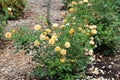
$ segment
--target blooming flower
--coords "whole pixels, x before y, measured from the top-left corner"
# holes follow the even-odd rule
[[[42,34],[40,36],[40,40],[42,41],[46,39],[46,36]]]
[[[98,27],[95,25],[93,25],[88,28],[92,29],[96,29]]]
[[[83,1],[79,1],[79,4],[83,4]]]
[[[95,44],[93,40],[92,39],[89,43],[91,44],[89,45],[94,45]]]
[[[12,8],[8,7],[8,11],[12,11]]]
[[[52,35],[51,39],[57,40],[57,36],[56,35]]]
[[[5,32],[5,37],[7,38],[11,38],[12,35],[11,32],[7,32],[6,34]]]
[[[37,40],[35,40],[34,43],[34,45],[38,47],[40,44],[41,43]]]
[[[74,33],[74,29],[70,29],[69,34],[73,34]]]
[[[51,31],[50,29],[46,29],[46,31],[49,35]]]
[[[65,59],[63,58],[59,60],[61,61],[59,62],[64,63],[65,61]]]
[[[51,38],[50,40],[49,38],[49,44],[52,45],[55,43],[55,40]]]
[[[65,42],[64,46],[67,48],[71,47],[70,46],[70,43],[69,42]]]
[[[87,3],[88,1],[89,0],[84,0],[82,1]]]
[[[62,49],[58,46],[56,46],[54,50],[58,52]]]
[[[64,18],[63,23],[66,23],[67,21],[67,19],[65,19]]]
[[[77,4],[75,1],[72,1],[71,5],[72,3],[72,7],[73,6]]]
[[[65,55],[67,51],[65,49],[61,49],[60,52],[61,55]]]
[[[39,29],[40,31],[41,27],[39,24],[34,26],[34,30],[38,31]]]
[[[75,11],[74,8],[70,8],[68,11],[72,13],[73,12]]]
[[[91,48],[88,53],[89,55],[93,55],[93,50]]]
[[[52,26],[53,28],[57,28],[58,26],[57,22],[56,24],[55,22]]]
[[[47,36],[45,36],[45,40],[49,40],[49,37]]]
[[[93,35],[97,34],[97,30],[91,30],[91,34]]]

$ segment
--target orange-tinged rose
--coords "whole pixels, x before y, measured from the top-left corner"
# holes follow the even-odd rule
[[[70,29],[69,34],[73,34],[75,32],[74,29]]]
[[[65,49],[61,49],[60,53],[61,55],[65,55],[67,51]]]
[[[56,46],[54,50],[58,52],[62,49],[58,46]]]
[[[47,37],[46,35],[45,40],[47,40],[48,42],[49,39],[48,35]]]
[[[72,13],[73,12],[75,11],[74,8],[70,8],[68,11]]]
[[[7,32],[6,34],[5,32],[5,37],[7,38],[11,38],[12,35],[11,32]]]
[[[59,62],[64,63],[65,61],[65,59],[63,58],[59,60],[61,61]]]

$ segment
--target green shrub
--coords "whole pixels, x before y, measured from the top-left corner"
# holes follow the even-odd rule
[[[118,35],[119,31],[118,33],[118,28],[120,25],[119,21],[120,21],[119,9],[119,5],[118,7],[117,3],[120,3],[120,1],[116,0],[113,0],[112,2],[108,0],[102,1],[104,0],[98,0],[100,1],[94,0],[89,0],[89,2],[84,3],[84,1],[81,5],[79,2],[76,6],[71,9],[70,7],[69,11],[70,13],[68,17],[69,22],[76,23],[78,25],[83,25],[81,26],[86,25],[82,28],[85,28],[85,26],[91,27],[88,25],[96,25],[97,27],[97,35],[93,36],[95,37],[96,46],[97,44],[98,47],[94,49],[97,53],[98,52],[104,51],[102,53],[105,55],[114,55],[116,52],[116,48],[118,43],[119,37]],[[73,16],[76,19],[72,20]]]
[[[22,13],[25,7],[25,1],[23,0],[0,0],[0,13],[4,15],[4,16],[8,16],[9,19],[14,19],[19,17]]]

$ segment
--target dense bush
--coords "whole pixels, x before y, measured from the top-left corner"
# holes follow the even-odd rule
[[[96,38],[94,39],[98,47],[94,50],[97,52],[99,52],[103,51],[103,54],[107,55],[111,55],[112,54],[113,56],[116,50],[116,46],[118,43],[118,37],[119,39],[118,32],[119,34],[118,29],[118,28],[120,25],[119,20],[120,22],[119,8],[119,6],[117,6],[117,3],[120,3],[120,1],[116,0],[114,0],[111,2],[108,0],[102,1],[104,0],[95,1],[97,0],[92,0],[89,2],[85,2],[87,3],[81,2],[82,3],[77,3],[75,7],[69,9],[68,21],[68,22],[72,23],[71,22],[76,24],[77,26],[81,25],[85,27],[82,28],[88,27],[86,28],[90,28],[90,25],[96,25],[97,27],[97,35],[93,36]],[[72,18],[75,18],[73,21]]]
[[[8,17],[9,19],[13,19],[14,17],[14,19],[21,15],[25,6],[25,1],[23,0],[0,0],[0,14],[4,14],[3,15]]]
[[[23,49],[28,53],[31,51],[35,52],[33,60],[39,63],[40,63],[35,69],[32,73],[31,75],[39,80],[39,79],[43,78],[43,77],[47,79],[48,78],[51,80],[73,80],[85,78],[85,69],[88,63],[90,63],[93,55],[93,51],[98,52],[103,51],[104,56],[105,55],[114,55],[116,50],[116,47],[119,41],[118,31],[118,27],[120,26],[119,20],[120,22],[119,8],[120,7],[116,4],[120,2],[120,1],[114,0],[111,2],[108,0],[103,1],[103,0],[86,0],[78,2],[73,2],[69,5],[72,5],[70,9],[69,8],[67,16],[63,21],[63,25],[58,26],[56,23],[52,25],[51,29],[45,28],[47,29],[42,29],[40,25],[35,25],[34,30],[29,31],[28,29],[21,27],[23,28],[17,28],[12,35],[12,39],[17,47],[17,49]],[[7,32],[6,35],[7,39],[11,37],[11,32]]]

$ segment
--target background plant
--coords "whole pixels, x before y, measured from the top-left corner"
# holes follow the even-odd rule
[[[25,1],[23,0],[18,0],[20,1],[16,0],[0,0],[0,13],[4,15],[4,16],[8,16],[9,19],[14,19],[19,17],[22,13],[25,7]]]

